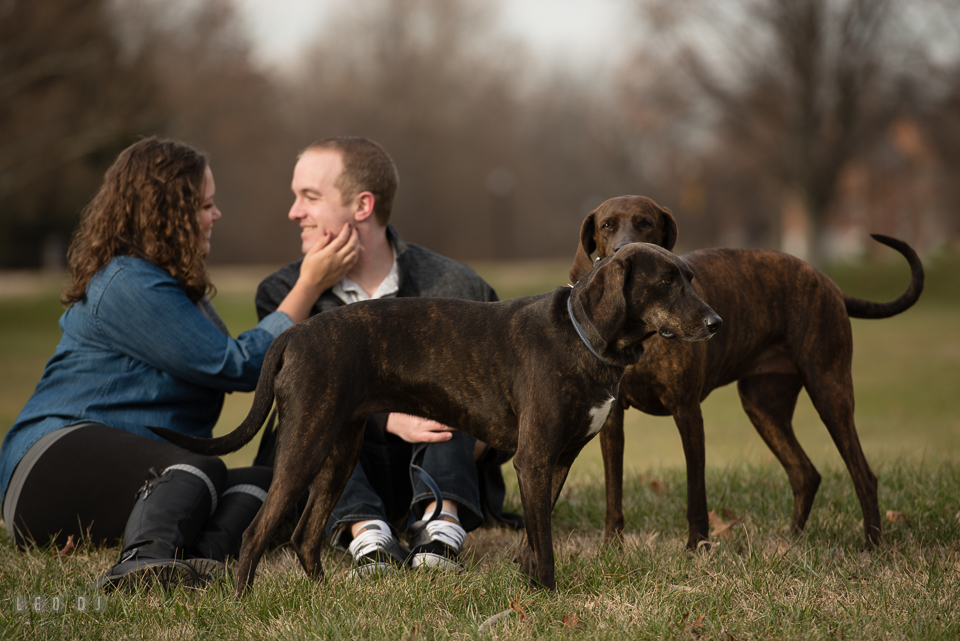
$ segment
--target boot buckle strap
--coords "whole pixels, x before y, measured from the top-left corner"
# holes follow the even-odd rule
[[[135,547],[123,553],[118,561],[118,565],[125,562],[130,560],[135,557],[140,548]]]
[[[148,476],[143,485],[136,492],[135,498],[140,499],[146,499],[150,494],[154,488],[157,482],[163,475],[158,471],[156,467],[151,467],[148,471]]]

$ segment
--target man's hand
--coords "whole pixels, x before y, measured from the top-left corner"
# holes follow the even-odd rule
[[[386,424],[386,431],[396,435],[405,441],[411,443],[436,443],[450,440],[455,429],[435,421],[401,413],[389,413]]]
[[[336,236],[326,232],[322,240],[313,245],[304,256],[297,282],[278,307],[277,311],[283,311],[296,323],[303,321],[308,317],[312,308],[322,293],[341,280],[357,262],[360,253],[359,232],[353,225],[346,223]]]

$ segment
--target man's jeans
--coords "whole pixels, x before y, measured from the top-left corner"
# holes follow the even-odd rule
[[[327,535],[336,547],[346,547],[351,538],[346,524],[357,521],[380,519],[392,524],[410,514],[407,525],[420,518],[426,505],[435,498],[433,493],[421,479],[419,474],[414,475],[415,485],[411,488],[410,465],[414,445],[404,442],[385,444],[364,440],[359,460],[326,526]],[[459,518],[464,529],[469,531],[480,526],[483,519],[480,504],[477,469],[474,459],[475,438],[463,432],[455,431],[449,441],[427,445],[420,466],[434,479],[444,498],[459,503]]]

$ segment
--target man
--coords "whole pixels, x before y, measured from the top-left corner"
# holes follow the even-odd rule
[[[347,548],[355,562],[354,576],[364,576],[407,565],[459,569],[458,558],[467,532],[481,525],[485,518],[519,526],[519,516],[502,514],[503,482],[499,466],[510,457],[447,425],[408,415],[393,413],[369,417],[361,457],[326,528],[333,545]],[[261,282],[256,297],[258,316],[267,316],[290,293],[314,300],[311,315],[363,300],[400,296],[450,297],[482,301],[497,301],[495,291],[469,267],[404,241],[388,222],[399,179],[396,168],[386,151],[373,141],[355,137],[341,137],[315,142],[299,156],[292,183],[295,200],[288,216],[301,227],[302,253],[328,265],[328,287],[318,296],[316,290],[297,291],[301,260],[287,265]],[[410,488],[412,443],[427,443],[421,466],[435,481],[442,495],[440,518],[430,519],[436,505],[435,496],[421,478]],[[410,549],[402,545],[392,524],[409,513],[412,519]]]

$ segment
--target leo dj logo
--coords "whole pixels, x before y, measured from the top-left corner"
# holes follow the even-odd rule
[[[32,612],[39,613],[50,613],[54,614],[65,613],[68,609],[81,612],[100,613],[106,612],[108,601],[107,595],[79,595],[69,598],[62,595],[14,595],[13,600],[15,612],[24,613]]]

